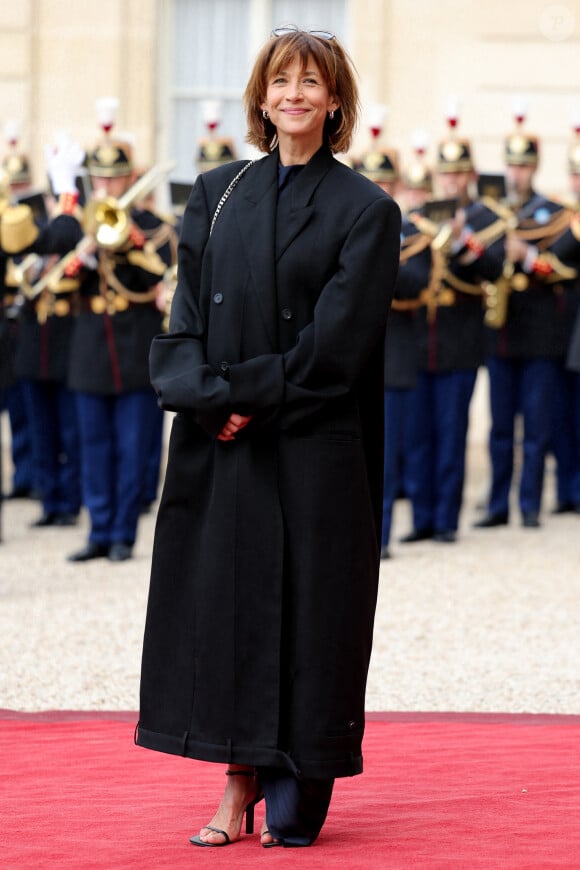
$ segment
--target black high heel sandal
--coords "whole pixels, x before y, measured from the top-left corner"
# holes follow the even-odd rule
[[[283,842],[281,840],[277,840],[273,838],[271,842],[265,843],[261,843],[263,848],[270,848],[274,847],[283,846]],[[271,832],[266,828],[261,832],[261,836],[268,835],[272,836]]]
[[[226,831],[206,824],[203,828],[222,835],[225,838],[223,843],[204,842],[198,835],[190,837],[190,843],[198,846],[219,847],[230,845],[232,841]],[[254,817],[255,806],[262,800],[264,796],[262,792],[258,791],[258,793],[254,799],[248,803],[244,811],[245,815],[245,834],[254,834]],[[227,776],[233,776],[238,775],[255,777],[257,775],[254,769],[246,770],[228,770],[225,772]]]

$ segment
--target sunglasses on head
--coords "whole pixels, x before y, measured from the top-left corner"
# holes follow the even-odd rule
[[[335,35],[328,31],[320,30],[314,30],[302,31],[297,27],[293,25],[286,25],[288,26],[279,27],[272,29],[271,35],[275,37],[280,37],[289,34],[303,32],[318,38],[327,40],[331,40],[335,38]]]

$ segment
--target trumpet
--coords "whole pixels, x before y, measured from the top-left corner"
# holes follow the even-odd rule
[[[175,161],[168,161],[153,167],[128,189],[124,195],[117,200],[111,197],[90,201],[85,208],[83,227],[85,234],[75,247],[42,276],[40,280],[30,288],[26,294],[28,299],[34,299],[45,289],[57,283],[62,277],[68,265],[81,255],[96,242],[98,246],[110,249],[117,249],[128,239],[131,224],[130,209],[135,202],[149,193],[171,172],[175,165]]]

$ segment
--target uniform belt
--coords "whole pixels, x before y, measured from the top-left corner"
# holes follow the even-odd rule
[[[446,287],[443,287],[433,294],[427,289],[423,290],[417,298],[413,299],[394,299],[392,302],[392,309],[396,311],[413,311],[423,307],[449,307],[469,301],[474,295],[462,293]]]
[[[144,306],[155,307],[155,302],[151,300],[145,300],[142,302],[137,302],[128,300],[123,296],[117,294],[113,294],[107,298],[100,295],[82,298],[81,306],[83,310],[98,314],[108,313],[110,316],[133,308],[143,308]]]
[[[78,314],[78,303],[75,297],[67,299],[51,296],[47,299],[42,296],[33,302],[34,308],[38,322],[43,325],[49,317],[55,317],[63,318],[72,315]]]

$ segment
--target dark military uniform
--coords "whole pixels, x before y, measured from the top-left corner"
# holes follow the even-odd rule
[[[579,275],[573,283],[572,290],[566,292],[566,302],[569,312],[571,331],[566,363],[559,372],[556,396],[556,410],[552,444],[557,463],[557,497],[556,514],[573,510],[580,514],[580,127],[576,126],[574,139],[571,143],[568,152],[568,168],[574,195],[569,204],[571,213],[569,229],[555,246],[557,255],[575,267]]]
[[[19,497],[32,495],[37,487],[31,444],[33,423],[27,411],[22,384],[14,378],[13,358],[18,339],[17,308],[14,304],[19,299],[19,279],[14,260],[1,252],[2,263],[0,263],[3,304],[5,314],[2,328],[2,340],[0,380],[4,380],[5,388],[0,395],[0,410],[7,410],[10,422],[13,475],[11,496]],[[16,139],[12,149],[3,160],[0,170],[2,185],[0,200],[4,205],[29,189],[31,174],[28,158],[17,150]],[[16,216],[16,227],[12,224],[10,230],[11,234],[23,227],[25,222],[35,217],[32,210],[11,206],[7,221]],[[22,247],[18,242],[15,254],[28,246],[28,242]]]
[[[419,359],[419,373],[416,387],[411,393],[407,452],[408,484],[413,510],[414,529],[402,541],[409,542],[431,537],[448,542],[455,540],[463,494],[466,445],[470,405],[478,368],[483,362],[483,311],[482,282],[496,275],[502,262],[497,250],[504,227],[503,219],[486,204],[475,202],[465,206],[466,225],[462,236],[452,248],[450,227],[444,222],[440,228],[419,215],[414,218],[432,236],[430,269],[421,307],[415,319]],[[462,141],[440,144],[438,167],[440,172],[466,172],[472,169],[469,143]]]
[[[571,333],[565,365],[559,369],[556,393],[556,410],[552,444],[557,463],[557,512],[574,511],[580,514],[580,207],[577,206],[571,217],[569,229],[554,246],[558,255],[577,270],[579,277],[573,282],[567,283],[566,302],[570,315]],[[580,175],[580,158],[577,168]]]
[[[414,224],[404,220],[401,232],[402,257],[405,267],[399,274],[395,291],[395,303],[391,310],[386,332],[384,366],[384,459],[383,506],[381,536],[381,558],[388,558],[393,506],[398,493],[404,489],[404,453],[408,395],[416,380],[416,363],[415,344],[413,340],[413,317],[419,291],[424,285],[416,276],[418,271],[415,257],[419,248],[423,251],[430,241],[417,245],[418,231]],[[395,195],[395,188],[400,178],[398,152],[394,149],[375,147],[352,162],[354,169],[380,186],[391,195]]]
[[[160,413],[149,381],[148,358],[151,341],[162,330],[162,315],[156,304],[156,286],[170,263],[173,228],[149,210],[132,208],[130,215],[130,230],[127,239],[123,235],[114,246],[98,246],[94,268],[82,268],[79,312],[72,337],[68,379],[70,387],[76,392],[81,441],[83,498],[90,515],[91,527],[88,546],[69,557],[73,562],[107,555],[114,560],[129,558],[135,540],[143,496],[144,478],[150,440],[149,429],[153,413]],[[96,175],[126,175],[130,169],[130,152],[125,143],[108,143],[89,156],[89,172]]]
[[[34,526],[71,525],[75,523],[81,504],[79,435],[74,397],[67,385],[70,340],[78,305],[78,280],[57,276],[42,288],[24,290],[19,323],[19,338],[15,358],[15,372],[22,385],[29,415],[34,421],[31,433],[33,455],[42,507],[42,513]],[[66,197],[71,204],[64,209],[58,207],[37,246],[46,253],[55,254],[57,261],[76,245],[82,234],[71,197]],[[52,275],[53,258],[48,258],[47,269]]]
[[[492,469],[492,483],[487,515],[479,525],[490,526],[507,523],[509,513],[509,500],[514,464],[515,418],[521,413],[523,420],[523,446],[522,471],[519,489],[519,505],[524,525],[531,527],[537,526],[541,503],[546,452],[552,447],[554,399],[568,344],[570,316],[566,304],[566,284],[575,276],[575,271],[564,264],[557,253],[569,225],[569,215],[561,205],[533,192],[516,212],[517,225],[512,231],[516,237],[537,248],[538,255],[534,261],[514,264],[506,263],[507,271],[497,284],[507,302],[506,322],[487,329],[487,338],[492,424],[490,436],[490,454]],[[538,146],[536,138],[518,134],[506,140],[507,163],[533,165],[537,164]]]
[[[422,233],[412,221],[407,218],[402,221],[401,236],[401,256],[394,297],[386,330],[384,380],[385,390],[384,401],[385,443],[382,529],[381,534],[381,552],[383,557],[387,556],[390,537],[394,502],[399,494],[407,491],[406,472],[406,461],[408,438],[410,394],[417,382],[418,358],[414,319],[420,302],[420,294],[427,285],[431,261],[430,250],[431,237]]]

